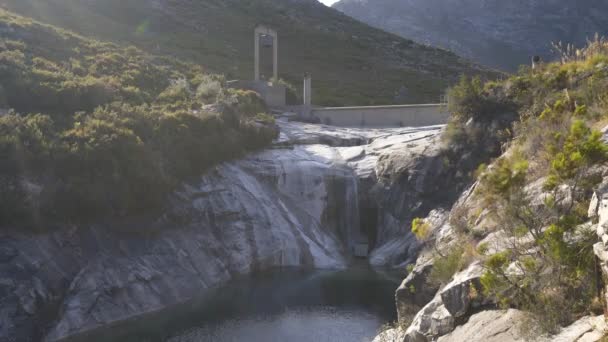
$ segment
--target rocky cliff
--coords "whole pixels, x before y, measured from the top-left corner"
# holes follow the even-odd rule
[[[493,0],[480,1],[468,0],[342,0],[335,4],[335,8],[361,21],[419,42],[448,49],[485,65],[513,71],[521,64],[529,64],[532,56],[540,55],[546,58],[550,56],[551,42],[573,43],[579,47],[596,34],[606,34],[608,5],[605,1],[597,0],[572,1],[562,0],[503,1]]]
[[[282,134],[273,148],[215,168],[195,182],[185,184],[173,196],[165,211],[154,217],[123,222],[109,221],[90,226],[65,225],[45,234],[27,234],[5,228],[0,238],[0,340],[17,341],[38,340],[55,341],[73,337],[86,337],[98,328],[169,308],[193,298],[237,275],[280,266],[297,266],[321,268],[342,268],[348,266],[356,244],[369,246],[371,263],[378,265],[399,265],[413,262],[420,246],[410,233],[407,223],[414,216],[425,215],[427,195],[437,190],[434,177],[441,171],[437,140],[441,128],[367,130],[347,129],[287,122],[280,120]]]
[[[475,342],[515,342],[532,340],[545,342],[554,341],[566,342],[585,341],[602,341],[608,329],[604,316],[585,316],[553,335],[538,335],[533,325],[527,327],[525,322],[530,322],[528,313],[515,309],[500,309],[495,299],[485,296],[480,281],[484,269],[478,262],[474,262],[462,271],[455,274],[448,283],[440,287],[429,281],[429,275],[435,261],[433,250],[446,250],[450,245],[458,242],[455,237],[454,227],[449,222],[448,213],[433,212],[427,220],[432,223],[434,234],[433,244],[423,249],[412,271],[396,291],[396,302],[400,322],[405,323],[380,333],[373,342],[425,342],[429,341],[452,342],[468,341]],[[606,181],[595,194],[589,210],[590,218],[598,220],[597,231],[602,241],[595,244],[595,251],[600,261],[604,276],[608,276],[606,252],[605,209],[607,205],[605,198]],[[497,234],[490,234],[480,241],[494,251],[506,250],[509,243]],[[466,191],[449,214],[456,216],[463,206],[476,206],[470,198],[471,191]]]
[[[559,341],[563,342],[586,341],[603,341],[608,331],[608,326],[604,316],[590,313],[551,335],[539,330],[534,321],[530,319],[530,313],[512,308],[503,308],[495,297],[487,295],[481,282],[486,267],[479,261],[479,257],[471,259],[464,269],[449,277],[448,283],[438,284],[431,276],[433,269],[451,248],[466,242],[459,237],[458,220],[473,211],[478,219],[468,224],[476,236],[475,247],[487,249],[486,254],[494,254],[514,248],[513,237],[507,236],[490,216],[487,209],[483,210],[475,191],[480,185],[476,183],[464,192],[448,212],[442,209],[431,211],[425,219],[432,234],[421,249],[417,260],[395,294],[399,324],[379,334],[373,342],[425,342],[429,341],[452,342],[468,341],[477,342]],[[603,182],[597,186],[590,201],[588,213],[589,221],[579,225],[573,237],[596,232],[599,240],[593,247],[603,278],[608,277],[608,168],[603,164],[593,171],[603,174]],[[535,206],[543,203],[550,194],[544,187],[544,179],[527,184],[526,190]],[[608,289],[599,290],[605,297]],[[608,140],[608,136],[604,133],[604,141]],[[515,269],[514,264],[510,264],[511,270]],[[510,149],[505,155],[513,153]]]

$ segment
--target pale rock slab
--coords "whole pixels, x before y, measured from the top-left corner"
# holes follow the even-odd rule
[[[510,309],[506,311],[483,311],[470,317],[467,323],[458,327],[452,332],[439,338],[437,342],[523,342],[524,338],[520,337],[517,325],[523,318],[524,314],[520,311],[514,309]]]

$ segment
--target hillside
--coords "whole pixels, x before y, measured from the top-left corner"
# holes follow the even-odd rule
[[[452,118],[443,136],[447,165],[461,161],[465,155],[477,157],[478,167],[469,190],[463,192],[450,211],[438,206],[427,217],[412,220],[412,231],[425,248],[396,293],[399,321],[398,327],[383,334],[377,341],[437,340],[442,341],[606,341],[608,330],[605,319],[608,265],[606,225],[606,194],[608,187],[607,103],[608,75],[608,40],[596,39],[576,53],[562,51],[562,61],[545,64],[535,69],[525,68],[504,81],[483,83],[478,80],[464,79],[449,92]],[[482,152],[492,146],[499,146],[484,158]]]
[[[264,114],[266,107],[255,93],[224,89],[222,76],[206,74],[200,66],[147,54],[133,47],[124,47],[88,39],[67,31],[31,20],[0,9],[0,156],[0,227],[17,226],[48,227],[56,220],[62,222],[112,216],[119,217],[145,213],[163,204],[165,195],[181,182],[199,176],[203,171],[219,162],[239,156],[244,152],[265,146],[275,137],[274,119]]]
[[[447,86],[454,83],[459,75],[475,73],[492,74],[449,52],[417,44],[409,40],[372,28],[321,4],[314,0],[204,0],[200,1],[178,0],[120,0],[87,1],[79,0],[2,0],[1,4],[16,12],[87,35],[118,42],[128,42],[153,53],[177,56],[205,66],[230,78],[251,79],[253,74],[253,53],[252,32],[256,24],[263,23],[276,29],[279,34],[279,75],[296,86],[300,86],[302,73],[309,72],[313,74],[314,102],[321,105],[344,105],[437,102]]]
[[[608,33],[608,2],[597,0],[569,1],[565,0],[502,1],[496,0],[480,1],[476,0],[341,0],[332,7],[371,25],[419,42],[448,49],[460,55],[485,65],[511,71],[516,70],[518,65],[530,63],[531,56],[538,55],[546,57],[550,56],[551,42],[573,43],[577,46],[582,46],[597,33],[602,34]]]

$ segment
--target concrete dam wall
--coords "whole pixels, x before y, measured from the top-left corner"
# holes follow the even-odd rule
[[[322,123],[330,125],[346,127],[411,127],[428,126],[446,124],[449,118],[449,113],[445,104],[417,104],[415,105],[400,105],[378,106],[350,107],[321,107],[312,109],[312,115],[320,119]]]

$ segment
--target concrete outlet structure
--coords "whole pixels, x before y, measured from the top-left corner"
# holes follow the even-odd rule
[[[273,79],[278,81],[278,37],[277,33],[273,29],[263,26],[257,26],[254,31],[254,81],[260,81],[260,40],[262,35],[268,36],[272,37],[273,41]]]
[[[426,126],[446,124],[449,118],[446,104],[399,105],[385,106],[335,107],[314,107],[312,103],[312,79],[310,74],[306,73],[303,79],[303,104],[296,109],[299,113],[301,119],[320,122],[329,125],[352,127],[405,127]],[[264,99],[268,106],[278,109],[286,109],[286,87],[276,82],[279,78],[278,71],[278,33],[269,27],[258,25],[254,30],[254,81],[229,81],[228,86],[235,88],[254,90]],[[260,73],[260,46],[262,38],[272,38],[273,54],[273,80],[262,80]],[[357,246],[356,255],[363,255],[366,248],[362,245]]]
[[[416,105],[401,105],[379,106],[343,107],[318,107],[312,109],[311,115],[319,119],[321,123],[338,126],[349,127],[410,127],[440,125],[447,123],[450,115],[445,104],[420,104]]]
[[[311,75],[307,73],[304,75],[303,88],[303,102],[304,106],[310,107],[312,104],[312,84]]]
[[[286,87],[275,82],[278,78],[278,35],[273,29],[263,26],[257,26],[254,31],[254,81],[239,80],[229,81],[228,86],[232,88],[245,89],[254,91],[258,93],[270,107],[284,107],[286,104]],[[270,81],[261,79],[260,74],[260,45],[262,36],[272,37],[273,55],[273,79]]]
[[[229,88],[252,90],[259,94],[261,98],[265,101],[268,106],[276,108],[284,107],[286,104],[286,86],[263,81],[252,81],[234,80],[226,82]]]

